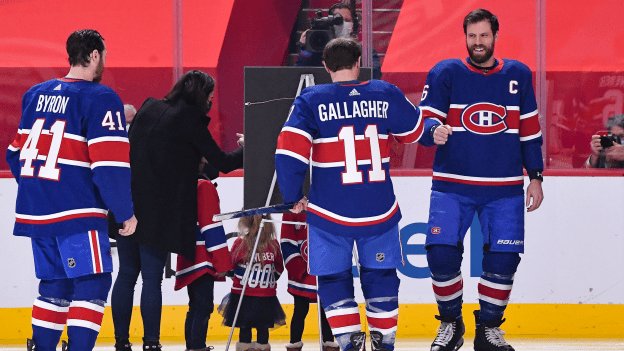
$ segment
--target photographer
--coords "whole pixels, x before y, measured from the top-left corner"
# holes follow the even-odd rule
[[[606,123],[606,127],[609,134],[605,136],[597,134],[592,136],[591,144],[592,153],[587,160],[585,164],[585,168],[624,168],[624,147],[621,140],[624,139],[624,114],[619,114],[610,117]]]
[[[338,15],[342,17],[342,24],[334,24],[333,29],[336,38],[342,37],[345,38],[356,38],[358,28],[354,28],[354,19],[356,14],[352,12],[350,6],[344,3],[338,3],[331,6],[328,12],[330,16],[336,16]],[[323,67],[322,60],[322,49],[318,51],[310,51],[306,50],[306,41],[309,29],[302,33],[299,44],[301,48],[301,51],[294,66],[306,66]],[[373,48],[373,79],[381,79],[382,73],[380,59],[378,54]],[[312,30],[316,29],[313,24]]]

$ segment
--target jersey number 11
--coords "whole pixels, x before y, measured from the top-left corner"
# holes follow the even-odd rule
[[[361,140],[368,139],[370,147],[370,160],[360,160],[360,164],[368,164],[370,162],[372,169],[368,171],[368,182],[384,182],[386,178],[385,170],[382,167],[381,153],[379,143],[379,138],[377,129],[377,125],[372,124],[367,126],[363,135],[356,138],[353,126],[344,126],[340,131],[338,135],[339,140],[342,140],[345,148],[345,172],[342,172],[342,184],[356,184],[363,183],[363,178],[362,171],[358,171],[358,162],[356,154],[356,139]]]

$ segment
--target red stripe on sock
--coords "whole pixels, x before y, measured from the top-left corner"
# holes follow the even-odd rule
[[[360,325],[360,318],[359,314],[348,314],[346,315],[340,315],[326,318],[328,321],[332,329],[345,327],[349,326],[353,326]]]
[[[382,329],[388,329],[392,328],[396,326],[398,321],[396,318],[375,318],[368,316],[367,315],[367,320],[370,326],[375,328]]]
[[[75,319],[87,321],[91,322],[100,326],[103,318],[103,313],[86,308],[82,307],[70,307],[68,319]]]
[[[496,299],[503,301],[508,300],[511,292],[511,290],[502,290],[491,288],[481,284],[478,284],[478,292],[483,295]]]
[[[60,312],[48,310],[37,306],[33,306],[32,317],[36,319],[52,323],[59,324],[65,324],[67,320],[68,316],[68,312]]]
[[[439,287],[432,283],[433,287],[434,293],[439,296],[449,296],[463,289],[463,280],[459,280],[459,281],[451,285],[443,287]]]

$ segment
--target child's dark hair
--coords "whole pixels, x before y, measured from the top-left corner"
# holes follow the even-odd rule
[[[247,263],[251,261],[251,256],[262,218],[262,215],[254,215],[254,216],[241,217],[238,224],[239,232],[245,236],[242,237],[243,241],[243,245],[240,245],[233,254],[237,255],[239,250],[246,250],[246,254],[243,262]],[[279,246],[276,241],[276,234],[274,225],[270,222],[265,222],[262,231],[256,252],[257,254],[265,252],[270,246],[275,252],[279,250]],[[266,214],[266,218],[271,219],[270,215]],[[264,261],[260,255],[260,262]]]

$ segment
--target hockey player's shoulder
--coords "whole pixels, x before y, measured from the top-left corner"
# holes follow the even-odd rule
[[[525,64],[519,61],[510,59],[502,59],[505,70],[506,69],[509,71],[518,71],[524,73],[529,73],[530,75],[531,71],[530,68]]]
[[[464,67],[465,66],[461,59],[446,59],[437,63],[431,70],[433,72],[438,72],[448,71]]]

